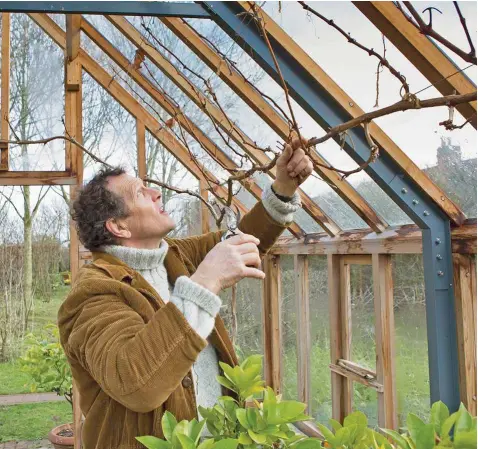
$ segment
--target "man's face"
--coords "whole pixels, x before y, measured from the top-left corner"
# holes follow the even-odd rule
[[[145,187],[142,180],[126,174],[121,175],[108,178],[108,188],[119,196],[124,200],[129,212],[129,216],[121,221],[129,232],[123,243],[127,246],[132,246],[153,247],[175,227],[173,219],[165,212],[160,191],[152,188]],[[141,244],[142,241],[145,245]]]

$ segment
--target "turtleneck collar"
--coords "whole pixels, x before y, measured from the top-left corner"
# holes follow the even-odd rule
[[[116,245],[108,245],[101,248],[101,251],[105,252],[121,260],[131,268],[137,271],[142,270],[154,269],[164,264],[164,260],[169,249],[167,242],[163,239],[158,249],[144,249],[128,247]]]

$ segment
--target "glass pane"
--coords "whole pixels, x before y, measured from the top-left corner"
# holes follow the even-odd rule
[[[329,366],[330,362],[330,333],[329,312],[327,278],[327,256],[308,256],[309,262],[309,286],[311,333],[311,353],[310,357],[311,371],[311,390],[312,402],[310,406],[310,414],[316,420],[323,423],[328,421],[332,414],[331,387],[331,378]]]
[[[367,417],[369,426],[374,427],[378,426],[378,403],[377,392],[373,389],[361,384],[353,382],[353,411],[362,411]]]
[[[408,412],[412,412],[423,418],[428,417],[430,400],[427,341],[426,318],[422,255],[393,255],[394,302],[396,349],[396,374],[398,401],[399,424],[404,426]]]
[[[371,265],[359,265],[355,264],[350,266],[351,311],[352,319],[352,339],[351,356],[352,360],[362,366],[375,371],[376,359],[374,303],[372,277],[372,269]]]
[[[282,384],[283,394],[285,398],[297,400],[298,396],[297,383],[297,333],[295,283],[294,256],[280,256],[281,282],[281,308],[282,352],[283,371]]]

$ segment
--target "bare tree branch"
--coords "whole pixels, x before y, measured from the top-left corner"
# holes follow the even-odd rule
[[[470,47],[470,52],[468,53],[472,56],[476,56],[475,50],[470,33],[469,32],[468,27],[466,23],[466,19],[463,16],[457,1],[453,1],[456,10],[465,33]]]

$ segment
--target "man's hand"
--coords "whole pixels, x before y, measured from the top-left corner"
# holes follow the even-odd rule
[[[237,235],[217,244],[206,256],[190,279],[217,294],[223,289],[231,287],[243,278],[251,278],[264,279],[265,275],[263,271],[260,270],[261,262],[258,249],[259,241],[257,238],[251,235],[241,233]]]
[[[277,175],[275,180],[272,185],[273,191],[282,196],[292,197],[300,184],[304,182],[312,172],[313,168],[313,164],[302,148],[298,137],[294,137],[290,142],[286,143],[283,152],[277,161]],[[304,145],[307,143],[307,139],[301,138]]]

